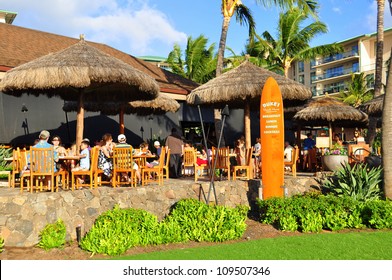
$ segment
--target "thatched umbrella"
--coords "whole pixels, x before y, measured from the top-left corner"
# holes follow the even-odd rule
[[[115,115],[119,114],[119,118],[120,128],[119,133],[124,133],[124,114],[134,114],[142,116],[150,115],[152,114],[157,115],[164,114],[167,112],[176,112],[180,107],[180,105],[175,99],[168,97],[159,94],[158,97],[152,100],[140,101],[134,101],[126,103],[122,102],[107,102],[103,103],[95,102],[84,102],[84,109],[87,111],[96,112],[100,112],[105,115]],[[77,102],[73,101],[67,101],[64,103],[63,110],[66,112],[77,111]]]
[[[188,104],[194,104],[196,95],[200,97],[201,102],[205,104],[213,104],[217,107],[229,104],[230,108],[244,108],[244,125],[245,131],[246,147],[250,147],[250,108],[258,109],[260,104],[260,100],[263,87],[266,81],[269,77],[273,77],[277,82],[281,91],[285,105],[295,105],[311,98],[312,94],[310,90],[302,84],[278,74],[256,66],[247,60],[246,60],[237,67],[221,75],[194,89],[187,97]]]
[[[309,101],[305,108],[299,111],[295,114],[294,119],[301,123],[305,123],[311,125],[328,125],[329,129],[329,140],[330,148],[332,145],[332,124],[338,124],[342,126],[346,126],[350,127],[357,126],[366,125],[368,121],[368,117],[366,113],[363,112],[332,97],[326,96]]]
[[[377,117],[381,117],[382,113],[384,99],[384,95],[381,95],[371,100],[366,102],[360,106],[359,105],[359,109],[365,112],[369,115]]]
[[[84,105],[84,101],[88,100],[104,102],[105,101],[118,101],[147,100],[155,98],[159,91],[159,87],[157,83],[154,79],[120,60],[109,55],[89,45],[82,38],[79,42],[61,51],[44,56],[21,65],[7,72],[0,83],[0,91],[15,96],[20,96],[24,93],[36,95],[43,94],[50,96],[59,96],[65,100],[78,100],[78,106],[76,140],[77,146],[82,141],[83,135]]]

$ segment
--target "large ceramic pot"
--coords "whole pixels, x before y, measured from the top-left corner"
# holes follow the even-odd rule
[[[382,162],[382,160],[380,156],[374,155],[372,155],[367,157],[366,156],[365,161],[368,166],[368,167],[372,168],[376,168],[380,166],[381,166]]]
[[[341,165],[344,165],[348,163],[348,156],[346,155],[325,155],[322,157],[323,163],[323,167],[328,171],[335,171],[344,167]]]

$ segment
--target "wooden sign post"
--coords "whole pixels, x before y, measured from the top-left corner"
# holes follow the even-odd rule
[[[282,96],[277,82],[271,77],[269,77],[266,82],[262,91],[262,95],[260,105],[260,131],[262,146],[261,151],[262,173],[263,199],[266,199],[272,197],[284,197],[284,191],[283,187],[284,183],[284,121]]]

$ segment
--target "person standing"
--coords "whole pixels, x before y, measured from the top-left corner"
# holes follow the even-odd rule
[[[306,169],[311,170],[312,168],[312,161],[311,156],[313,148],[316,146],[316,142],[315,141],[313,138],[311,133],[307,133],[307,138],[304,140],[303,145],[303,170],[305,171]]]
[[[182,177],[182,157],[184,150],[184,144],[182,140],[180,135],[178,133],[176,128],[172,128],[171,134],[167,137],[165,144],[166,148],[166,153],[170,148],[169,170],[169,177],[172,178],[177,178]]]

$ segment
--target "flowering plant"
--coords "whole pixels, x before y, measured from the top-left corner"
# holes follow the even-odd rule
[[[324,155],[348,155],[348,151],[347,150],[344,146],[336,144],[332,146],[332,148],[326,151]]]

